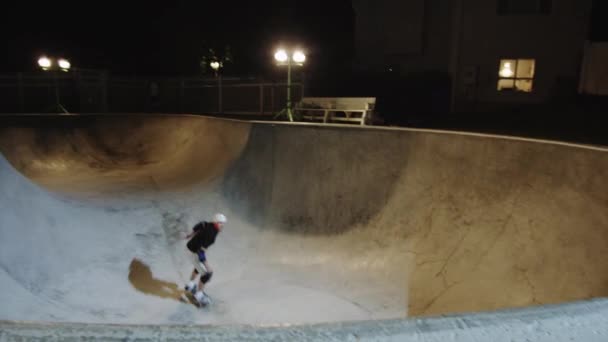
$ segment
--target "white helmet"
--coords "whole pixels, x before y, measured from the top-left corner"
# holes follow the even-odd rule
[[[228,221],[227,220],[226,216],[220,213],[216,213],[213,218],[213,222],[215,222],[224,224]]]

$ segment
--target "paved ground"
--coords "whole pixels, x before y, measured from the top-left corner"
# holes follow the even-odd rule
[[[608,251],[608,150],[493,137],[435,132],[250,123],[185,116],[48,116],[44,117],[0,117],[0,203],[3,208],[0,220],[0,320],[138,324],[237,324],[270,325],[372,320],[532,306],[607,296],[608,290],[605,256]],[[176,299],[189,271],[182,237],[197,220],[208,218],[215,210],[227,213],[230,222],[209,253],[216,272],[207,292],[215,299],[214,306],[201,311]]]

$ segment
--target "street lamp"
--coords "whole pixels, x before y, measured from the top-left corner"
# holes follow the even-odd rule
[[[57,60],[57,64],[55,64],[53,60],[45,56],[41,56],[37,61],[38,65],[41,69],[45,71],[58,69],[66,72],[70,70],[71,68],[71,64],[67,59],[61,58]]]
[[[210,63],[210,67],[215,71],[217,72],[221,65],[220,66],[220,62],[216,61],[214,61]]]
[[[276,60],[280,63],[283,63],[287,61],[289,57],[288,56],[286,51],[282,49],[281,49],[277,51],[274,56]]]
[[[38,65],[44,70],[48,70],[52,65],[52,61],[48,58],[44,56],[43,56],[38,59]]]
[[[295,51],[293,55],[293,61],[300,64],[300,65],[304,63],[306,59],[306,58],[305,54],[301,51]]]
[[[209,63],[209,65],[214,72],[214,74],[217,78],[219,76],[219,72],[218,74],[219,69],[223,67],[223,63],[221,62],[216,60]]]
[[[273,56],[278,63],[278,65],[287,65],[287,107],[286,109],[287,115],[290,121],[293,122],[293,117],[291,97],[291,69],[293,65],[302,66],[306,59],[305,53],[301,50],[288,51],[284,49],[278,49]],[[278,114],[281,115],[285,110]]]
[[[63,71],[67,71],[71,68],[71,64],[68,60],[64,59],[59,59],[58,62],[58,64],[61,70]]]
[[[57,60],[57,64],[53,63],[53,60],[45,56],[41,56],[37,61],[38,65],[42,70],[47,71],[52,71],[53,80],[53,84],[55,95],[56,108],[65,113],[69,112],[61,105],[60,101],[60,97],[58,84],[57,75],[54,71],[58,69],[65,72],[69,71],[71,67],[71,63],[67,59],[61,58]]]

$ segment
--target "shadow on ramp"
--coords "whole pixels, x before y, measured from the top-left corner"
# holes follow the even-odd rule
[[[154,277],[149,266],[136,258],[131,261],[129,268],[129,281],[134,288],[142,293],[168,299],[172,299],[181,302],[185,302],[184,298],[185,292],[181,290],[177,284],[154,278]],[[196,305],[196,304],[189,296],[185,296],[191,304]]]

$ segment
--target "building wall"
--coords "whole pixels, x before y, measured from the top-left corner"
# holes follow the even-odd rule
[[[579,85],[579,93],[590,95],[608,96],[608,42],[595,42],[586,44],[584,60],[582,68],[582,72]]]
[[[517,15],[498,15],[498,0],[375,0],[354,0],[353,5],[356,15],[355,36],[358,66],[365,71],[387,72],[389,67],[403,75],[414,72],[435,71],[449,73],[452,77],[453,108],[465,103],[539,103],[576,89],[587,31],[592,0],[553,0],[551,14]],[[497,92],[499,62],[501,58],[536,58],[536,70],[533,93]],[[474,82],[469,82],[472,70]]]
[[[362,70],[380,72],[386,72],[391,68],[396,72],[404,73],[418,71],[445,71],[449,56],[451,23],[451,9],[449,0],[382,0],[378,1],[360,0],[353,0],[353,6],[355,13],[355,40],[358,65]]]
[[[485,102],[509,102],[534,103],[546,101],[561,93],[560,86],[568,87],[571,81],[575,92],[577,79],[579,75],[591,4],[591,0],[553,0],[551,15],[538,14],[528,15],[497,15],[497,1],[479,0],[461,0],[463,10],[460,22],[455,21],[455,31],[460,31],[460,44],[458,55],[455,86],[457,99]],[[511,92],[497,92],[499,62],[501,58],[536,58],[536,70],[534,82],[534,89],[532,93]],[[465,72],[471,68],[477,69],[477,84],[465,86]]]

